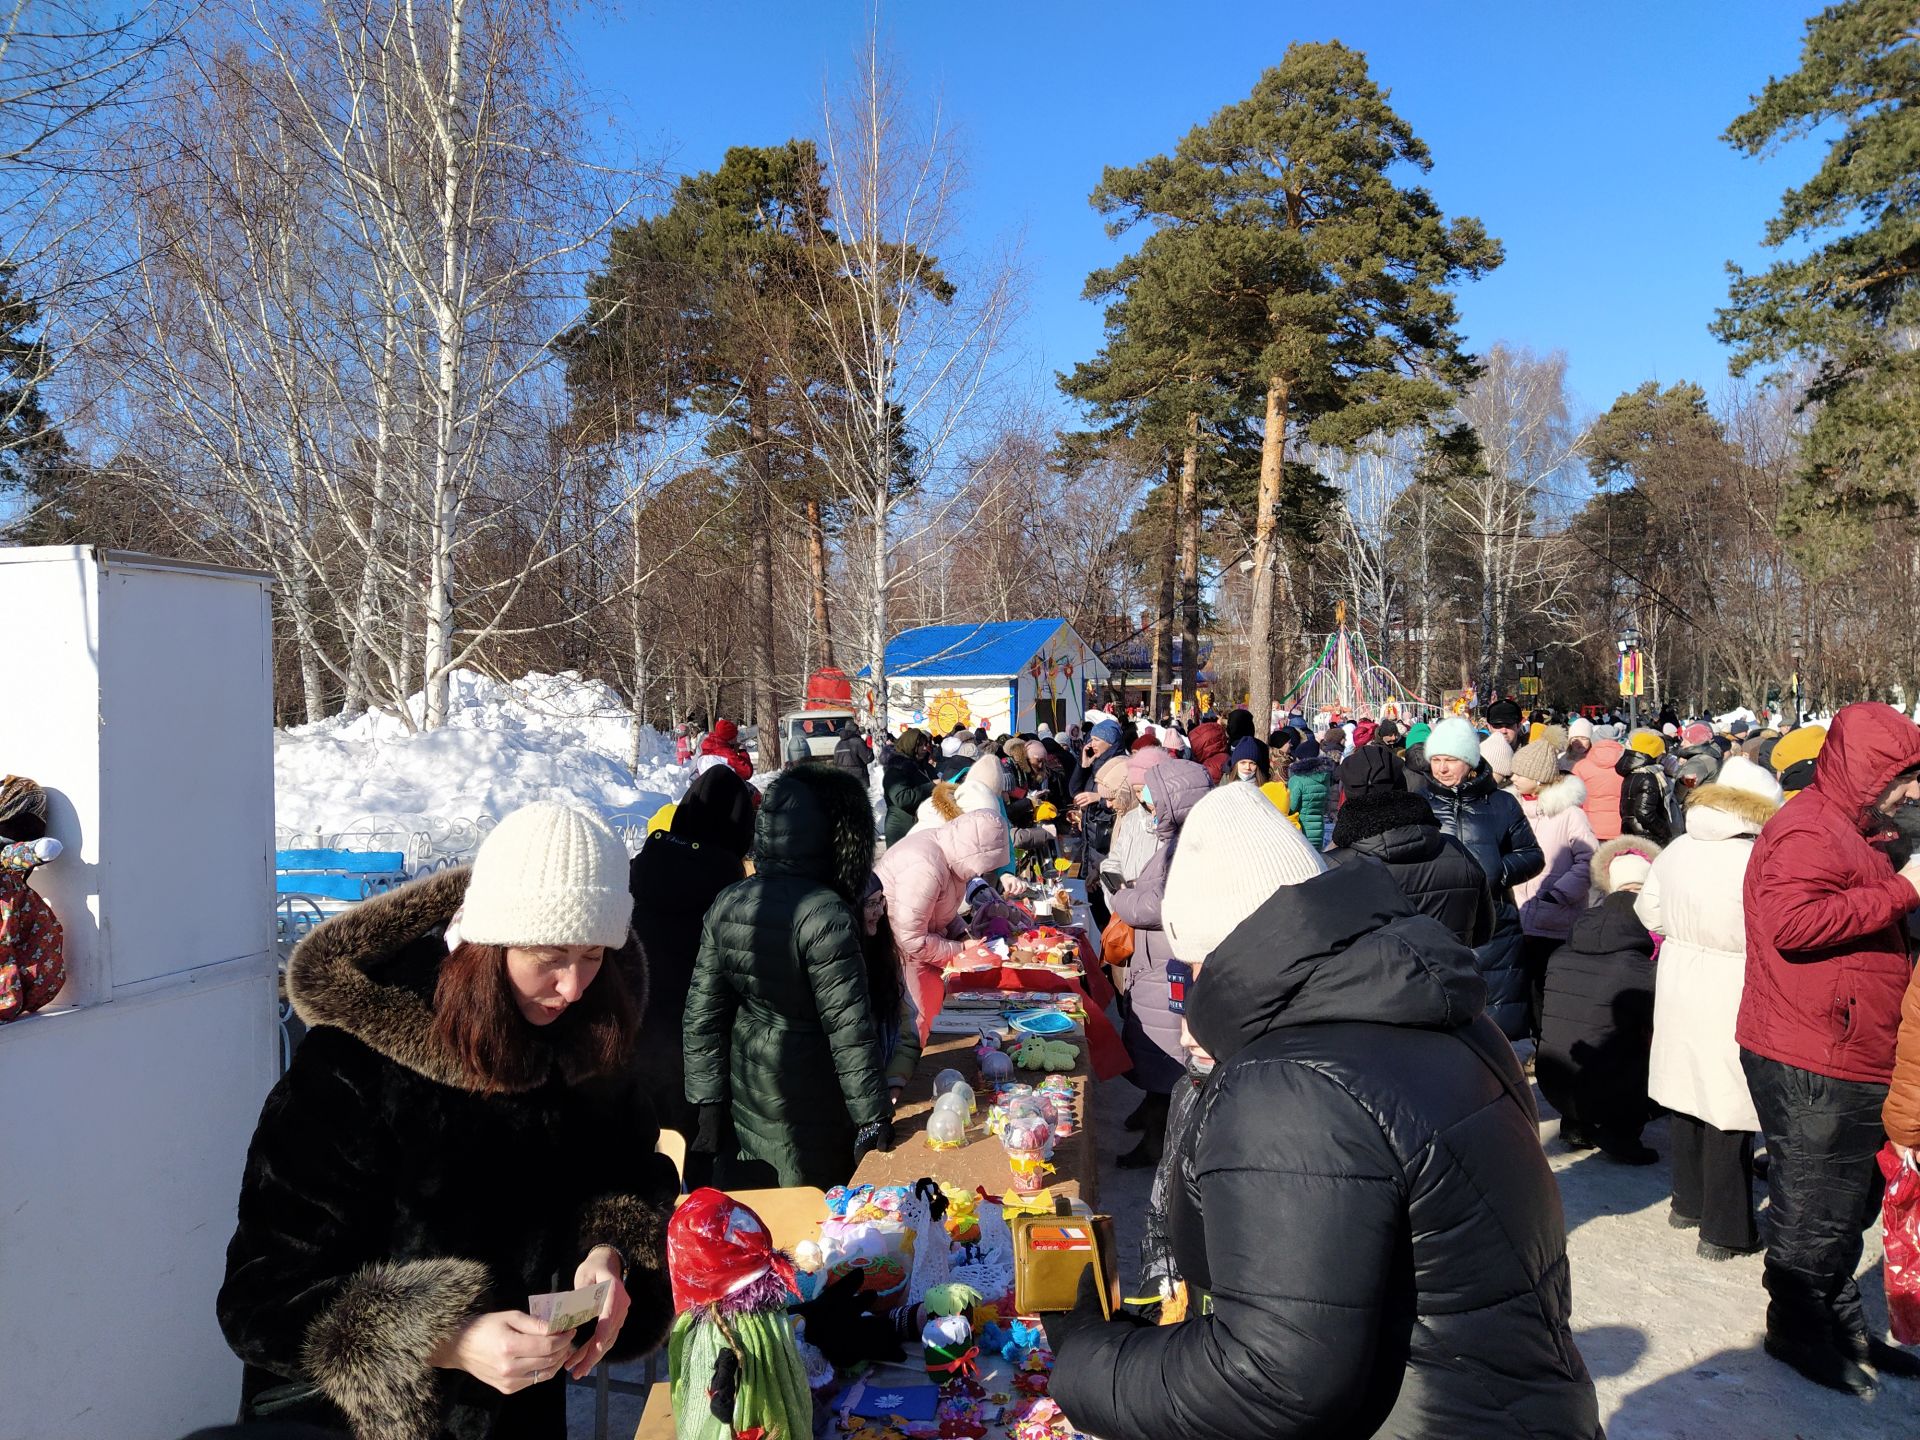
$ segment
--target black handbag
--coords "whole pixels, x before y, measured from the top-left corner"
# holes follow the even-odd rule
[[[1087,808],[1082,814],[1082,833],[1087,847],[1103,855],[1111,851],[1117,816],[1112,806],[1102,800]]]

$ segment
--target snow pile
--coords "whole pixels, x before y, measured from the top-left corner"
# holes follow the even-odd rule
[[[645,824],[646,816],[686,791],[692,769],[673,763],[673,741],[650,727],[641,732],[638,770],[628,768],[633,746],[632,713],[609,686],[574,674],[533,674],[506,684],[463,669],[452,674],[448,720],[433,732],[411,731],[397,716],[370,712],[351,718],[337,717],[275,734],[276,822],[281,831],[309,837],[332,836],[382,820],[435,829],[498,818],[531,801],[552,799],[596,809],[616,825]],[[416,720],[425,713],[423,696],[414,695],[408,708]]]

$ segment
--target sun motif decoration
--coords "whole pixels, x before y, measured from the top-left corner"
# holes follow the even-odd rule
[[[956,691],[950,688],[938,692],[928,704],[927,713],[934,736],[946,736],[956,727],[970,727],[972,723],[970,708],[965,698]]]

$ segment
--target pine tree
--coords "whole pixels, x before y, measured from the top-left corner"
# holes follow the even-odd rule
[[[58,543],[73,539],[73,524],[61,492],[63,479],[73,465],[66,438],[46,410],[42,391],[50,366],[45,336],[33,333],[41,320],[36,304],[19,290],[13,266],[0,265],[0,494],[17,496],[23,508],[7,527],[7,537],[26,543]]]
[[[1730,301],[1711,329],[1732,347],[1735,374],[1801,360],[1815,367],[1805,399],[1815,408],[1804,451],[1801,483],[1809,493],[1788,501],[1790,530],[1792,511],[1840,513],[1890,500],[1911,508],[1920,498],[1920,353],[1911,340],[1920,319],[1920,45],[1913,0],[1847,0],[1809,19],[1799,69],[1771,81],[1723,137],[1743,154],[1761,157],[1785,141],[1830,125],[1839,128],[1818,171],[1804,184],[1788,190],[1763,236],[1766,246],[1806,251],[1753,275],[1731,264]]]
[[[1170,155],[1106,172],[1095,199],[1116,235],[1143,221],[1156,229],[1135,259],[1143,271],[1154,272],[1175,304],[1207,298],[1197,311],[1203,330],[1223,349],[1232,392],[1259,395],[1262,441],[1255,515],[1251,707],[1264,718],[1272,692],[1276,541],[1288,481],[1287,444],[1291,426],[1318,443],[1349,447],[1370,434],[1433,424],[1476,370],[1459,343],[1451,285],[1498,266],[1501,248],[1474,218],[1445,219],[1425,189],[1397,184],[1395,171],[1432,167],[1427,148],[1390,106],[1360,53],[1332,42],[1291,45],[1281,64],[1263,73],[1250,95],[1189,132]]]

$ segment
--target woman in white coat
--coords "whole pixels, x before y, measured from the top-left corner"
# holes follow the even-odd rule
[[[1733,1036],[1747,968],[1743,888],[1754,839],[1785,798],[1773,776],[1737,755],[1727,760],[1716,779],[1693,790],[1686,801],[1686,830],[1657,859],[1635,908],[1646,929],[1665,938],[1658,955],[1649,1094],[1671,1111],[1673,1194],[1670,1224],[1699,1230],[1698,1254],[1718,1261],[1760,1249],[1752,1205],[1753,1141],[1759,1125]]]

